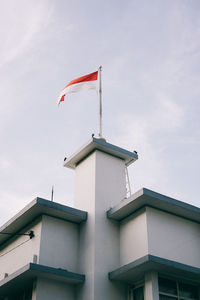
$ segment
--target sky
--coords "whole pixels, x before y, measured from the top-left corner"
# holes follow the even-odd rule
[[[132,193],[144,187],[199,207],[200,145],[200,0],[128,0],[124,1],[114,0],[72,0],[17,0],[0,0],[0,100],[1,104],[0,115],[0,225],[2,225],[37,196],[50,200],[52,184],[54,187],[54,201],[66,205],[73,206],[74,188],[74,171],[63,167],[63,159],[70,156],[89,140],[92,134],[98,135],[98,98],[95,90],[91,90],[67,95],[63,103],[57,108],[57,99],[60,92],[70,80],[95,71],[102,65],[103,120],[103,135],[108,142],[131,151],[136,150],[139,156],[139,160],[128,168]]]

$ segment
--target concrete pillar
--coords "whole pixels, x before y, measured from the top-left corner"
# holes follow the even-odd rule
[[[152,271],[145,274],[145,283],[144,296],[144,300],[159,300],[158,280],[158,277],[157,272]]]
[[[76,300],[100,300],[105,299],[124,300],[126,295],[124,285],[109,281],[108,277],[108,273],[119,266],[120,253],[119,234],[119,223],[108,220],[106,214],[107,210],[121,201],[126,195],[126,186],[125,165],[127,159],[133,161],[138,158],[134,154],[100,140],[94,139],[90,143],[73,156],[67,160],[65,166],[75,168],[75,207],[84,210],[88,211],[88,220],[80,226],[80,235],[77,271],[86,275],[86,281],[77,291]]]
[[[119,225],[108,220],[106,216],[106,211],[114,204],[118,202],[125,197],[125,167],[123,161],[101,152],[97,150],[79,165],[77,167],[75,171],[75,207],[81,209],[88,211],[88,219],[86,223],[82,225],[80,232],[80,241],[78,258],[80,269],[80,273],[86,274],[86,282],[79,291],[77,300],[98,300],[107,299],[124,300],[124,290],[115,285],[108,280],[108,272],[119,265]]]

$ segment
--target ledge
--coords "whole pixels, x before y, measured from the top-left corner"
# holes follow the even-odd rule
[[[125,161],[125,163],[127,166],[129,165],[138,159],[138,155],[136,153],[128,151],[119,147],[106,142],[104,139],[98,139],[93,137],[89,142],[80,149],[73,155],[67,159],[64,163],[64,167],[75,169],[77,165],[92,153],[96,150],[106,153],[113,156],[121,159]]]
[[[140,258],[109,273],[108,276],[110,280],[122,281],[131,284],[133,284],[135,281],[143,279],[146,272],[151,271],[156,271],[160,274],[176,278],[177,277],[184,280],[190,280],[194,282],[199,282],[200,278],[200,268],[195,267],[184,264],[155,256],[151,255],[147,255]]]
[[[107,217],[114,220],[120,221],[127,217],[138,210],[143,207],[148,206],[182,217],[200,223],[200,208],[166,196],[147,189],[143,188],[128,198],[123,200],[117,205],[107,211]]]
[[[1,227],[0,226],[0,246],[12,237],[12,235],[7,236],[7,235],[1,233],[13,233],[13,235],[18,232],[24,227],[38,217],[42,215],[46,215],[76,223],[80,223],[87,220],[87,212],[70,207],[57,203],[47,200],[40,198],[36,198],[25,207],[17,214]]]
[[[0,299],[4,299],[5,296],[8,295],[14,294],[19,290],[32,284],[32,282],[34,279],[39,277],[51,279],[58,281],[64,282],[68,284],[76,285],[84,282],[85,280],[85,275],[80,274],[67,271],[67,270],[62,269],[58,269],[37,264],[30,263],[27,265],[0,281],[0,295],[1,295]]]

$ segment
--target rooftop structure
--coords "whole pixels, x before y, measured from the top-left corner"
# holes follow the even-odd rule
[[[138,159],[137,153],[129,151],[108,143],[103,139],[97,139],[93,137],[86,145],[64,161],[64,166],[75,170],[75,199],[73,208],[40,198],[34,200],[3,226],[0,229],[0,300],[31,300],[65,300],[126,300],[195,300],[200,299],[199,289],[200,279],[200,209],[196,207],[143,188],[126,199],[126,167]]]

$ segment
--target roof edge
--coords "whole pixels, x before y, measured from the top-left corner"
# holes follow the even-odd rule
[[[163,211],[169,213],[200,223],[200,208],[188,203],[183,202],[159,193],[153,191],[146,188],[142,188],[128,198],[124,199],[119,203],[115,206],[111,208],[107,211],[107,218],[116,220],[120,221],[132,214],[139,209],[145,206],[149,206]]]
[[[139,273],[144,273],[152,269],[157,271],[160,273],[165,273],[170,274],[171,271],[172,276],[176,276],[178,274],[183,277],[188,278],[186,277],[191,276],[191,280],[194,279],[199,280],[200,276],[200,268],[185,264],[175,261],[160,257],[148,254],[148,255],[142,257],[132,262],[118,268],[108,273],[108,278],[111,280],[127,281],[127,278],[132,276],[134,271],[134,270]]]
[[[132,152],[109,143],[105,140],[101,138],[97,138],[93,137],[88,142],[72,155],[64,161],[64,167],[75,169],[77,165],[90,155],[92,153],[97,150],[108,154],[120,159],[124,160],[126,165],[128,166],[129,165],[138,159],[138,157],[137,152]]]
[[[87,220],[87,212],[81,210],[48,200],[38,197],[37,197],[27,205],[8,221],[4,225],[0,227],[0,247],[7,241],[15,235],[13,234],[19,233],[25,227],[30,224],[35,220],[42,215],[46,215],[54,217],[60,219],[78,224],[82,222]],[[9,236],[5,235],[6,232],[11,233]]]
[[[16,291],[24,287],[24,285],[31,284],[32,282],[35,278],[44,277],[50,278],[54,280],[61,281],[71,285],[75,285],[83,283],[85,280],[85,275],[73,272],[69,272],[68,270],[56,268],[51,267],[43,265],[31,263],[29,263],[11,274],[7,276],[7,277],[0,281],[0,292],[1,296],[4,296],[15,293],[15,291]]]

